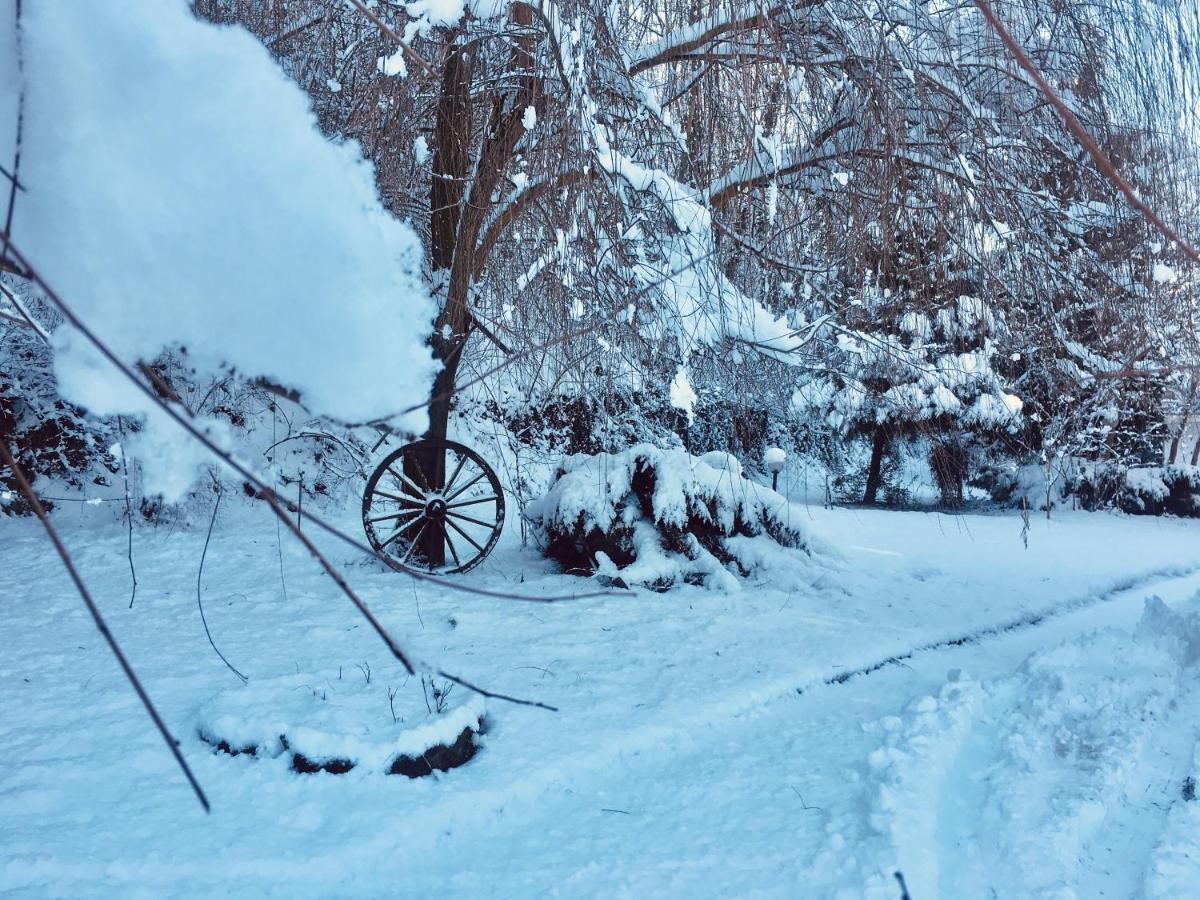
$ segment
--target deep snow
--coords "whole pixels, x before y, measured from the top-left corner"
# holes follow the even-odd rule
[[[900,896],[892,871],[903,870],[914,898],[989,896],[1188,896],[1200,871],[1196,805],[1183,799],[1183,779],[1194,773],[1199,704],[1191,649],[1171,636],[1196,634],[1187,614],[1200,587],[1200,525],[1185,521],[1067,513],[1033,520],[1027,551],[1014,514],[960,516],[792,506],[790,513],[835,552],[789,570],[764,570],[734,594],[689,587],[549,605],[479,598],[455,592],[459,582],[545,595],[589,588],[516,544],[514,527],[481,569],[432,589],[327,545],[362,595],[416,654],[486,686],[553,704],[558,713],[489,701],[481,752],[463,768],[414,781],[363,767],[342,775],[293,773],[284,761],[217,754],[197,736],[216,699],[233,692],[250,711],[260,697],[264,726],[277,719],[281,686],[300,675],[330,698],[351,677],[361,726],[382,741],[429,721],[420,684],[402,673],[332,584],[298,548],[283,544],[284,598],[274,524],[248,501],[222,507],[202,578],[208,623],[222,652],[251,679],[244,689],[208,647],[196,608],[196,571],[207,521],[137,530],[134,547],[140,588],[131,611],[125,530],[102,508],[72,504],[56,517],[102,607],[213,801],[213,815],[203,815],[95,632],[35,522],[0,520],[0,676],[9,689],[0,734],[0,891],[15,896],[721,896]],[[1178,613],[1142,608],[1154,594]],[[457,688],[451,708],[470,699]]]

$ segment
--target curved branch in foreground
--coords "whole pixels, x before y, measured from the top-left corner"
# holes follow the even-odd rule
[[[138,378],[130,366],[120,359],[75,313],[32,265],[11,240],[8,246],[21,264],[31,272],[32,279],[72,326],[111,364],[192,437],[244,479],[256,492],[256,496],[266,502],[273,512],[330,576],[409,674],[415,674],[415,667],[393,637],[349,585],[340,570],[334,567],[284,510],[274,490],[231,454],[217,444],[189,417],[181,413],[156,392],[156,388],[169,397],[172,389],[148,366],[143,370],[155,387]],[[560,597],[535,597],[456,585],[455,589],[468,593],[500,598],[542,602],[600,596],[613,596],[614,592],[609,591]],[[382,555],[319,517],[309,515],[309,520],[328,533],[369,555],[378,557]],[[438,577],[412,571],[410,575],[416,579],[438,582]],[[501,695],[494,695],[510,702],[546,707],[534,701],[524,701]],[[0,229],[0,238],[8,238],[7,233]],[[291,510],[296,506],[284,500]]]

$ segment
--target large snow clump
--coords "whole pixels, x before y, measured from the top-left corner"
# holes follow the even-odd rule
[[[47,0],[22,6],[18,29],[14,0],[0,0],[0,165],[13,167],[20,119],[20,183],[12,213],[12,240],[45,279],[124,361],[154,360],[164,349],[186,348],[190,364],[202,369],[231,369],[296,388],[313,411],[356,421],[390,414],[425,399],[436,366],[425,342],[436,310],[421,275],[422,247],[413,229],[389,215],[380,202],[372,169],[355,143],[329,141],[320,132],[308,99],[248,31],[200,22],[182,0]],[[196,468],[190,444],[68,326],[53,332],[56,375],[62,395],[96,414],[145,413],[141,453],[149,483],[169,494],[185,491]],[[395,420],[400,427],[424,430],[425,414],[421,411]],[[0,223],[7,212],[7,182],[0,178]]]

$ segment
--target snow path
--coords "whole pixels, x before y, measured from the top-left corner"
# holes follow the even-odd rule
[[[1026,895],[1138,897],[1149,857],[1162,830],[1166,812],[1192,768],[1200,719],[1200,692],[1193,672],[1165,686],[1167,714],[1158,715],[1147,703],[1144,717],[1126,716],[1120,724],[1133,733],[1134,762],[1116,752],[1112,783],[1099,782],[1107,795],[1096,805],[1088,792],[1056,794],[1046,772],[1035,773],[1038,789],[1005,806],[1005,793],[1023,772],[1004,761],[1004,743],[1013,739],[1011,720],[1036,701],[1024,679],[1008,677],[1030,655],[1069,647],[1102,629],[1132,629],[1139,619],[1145,598],[1157,596],[1171,605],[1185,604],[1200,590],[1200,574],[1153,579],[1111,594],[1108,604],[1077,608],[1037,627],[1003,633],[988,647],[966,644],[915,657],[908,672],[887,671],[891,686],[870,693],[906,697],[945,693],[945,665],[953,665],[951,687],[957,682],[957,668],[1002,681],[971,699],[931,730],[920,730],[904,753],[918,759],[925,770],[920,790],[908,797],[913,807],[895,809],[892,819],[921,820],[923,807],[935,808],[934,826],[925,833],[904,833],[890,850],[878,852],[888,863],[904,870],[913,896],[946,898]],[[1005,853],[1018,854],[1041,842],[1052,848],[1082,843],[1075,878],[1069,860],[1055,857],[1043,883],[1026,871],[1023,882],[1006,869]],[[873,874],[870,861],[856,871],[854,863],[838,866],[827,893],[832,896],[840,885],[848,896],[894,896],[888,871]],[[870,844],[869,830],[861,829],[861,812],[836,826],[823,851],[828,870],[832,849]],[[877,710],[885,731],[902,727],[894,704],[886,702]],[[1048,797],[1049,810],[1024,822],[1017,819]],[[1124,676],[1120,661],[1101,659],[1098,666]],[[988,821],[989,802],[994,809],[1000,794],[1000,822]],[[1087,711],[1103,719],[1104,701]],[[884,789],[894,791],[895,779],[884,779]],[[928,867],[910,868],[914,858]],[[865,885],[861,893],[848,885]],[[1036,864],[1037,854],[1023,862]]]
[[[351,582],[417,653],[489,685],[559,705],[558,715],[492,703],[483,750],[469,765],[434,779],[293,774],[282,760],[229,759],[195,738],[196,717],[218,692],[240,688],[206,645],[195,611],[195,566],[204,528],[147,529],[135,536],[140,593],[130,612],[123,530],[96,523],[92,509],[60,513],[60,523],[112,624],[180,738],[217,810],[207,820],[195,810],[30,522],[0,522],[0,553],[21,565],[0,567],[0,676],[11,692],[0,735],[0,892],[14,895],[453,896],[897,896],[887,868],[894,861],[909,875],[915,898],[968,896],[987,879],[987,837],[972,832],[995,792],[998,742],[1025,699],[1025,657],[1084,640],[1094,628],[1132,629],[1150,594],[1182,607],[1200,587],[1197,523],[1072,514],[1036,525],[1026,552],[1015,516],[954,516],[794,508],[817,535],[844,553],[801,572],[777,571],[731,596],[691,589],[553,606],[501,603],[425,588],[343,556]],[[323,576],[295,548],[283,548],[289,600],[283,605],[273,527],[252,509],[223,510],[204,573],[206,612],[221,649],[252,678],[247,692],[299,672],[331,696],[368,661],[379,715],[372,728],[392,729],[385,690],[402,687],[399,712],[411,726],[426,718],[419,685],[408,685]],[[578,587],[510,540],[472,581],[484,586],[556,593]],[[1161,822],[1148,823],[1121,883],[1140,884]],[[1143,749],[1186,737],[1151,728],[1141,737]],[[1099,818],[1086,859],[1119,823]],[[1120,784],[1134,792],[1141,770],[1134,766]],[[1020,883],[999,895],[1029,894]],[[1159,767],[1146,753],[1147,779]]]
[[[846,882],[844,870],[829,871],[802,849],[822,839],[822,827],[841,816],[860,821],[864,804],[847,777],[845,748],[860,743],[864,722],[896,712],[897,699],[917,695],[944,682],[947,666],[1005,674],[1030,652],[1105,625],[1136,623],[1144,597],[1158,595],[1182,600],[1200,590],[1200,574],[1142,579],[1142,586],[1113,592],[1101,623],[1092,609],[1080,608],[1038,628],[1000,633],[991,647],[956,644],[918,652],[907,664],[878,669],[873,677],[813,682],[804,694],[777,692],[769,706],[760,704],[758,691],[723,698],[706,714],[680,718],[675,729],[652,729],[634,734],[623,748],[608,745],[580,764],[594,776],[581,780],[582,769],[557,771],[555,778],[520,779],[515,785],[526,802],[512,827],[540,837],[536,856],[552,861],[564,836],[560,823],[573,820],[602,859],[631,859],[645,854],[645,842],[665,831],[686,839],[674,856],[667,847],[655,860],[672,875],[666,890],[710,896],[770,877],[776,886],[765,894],[831,896]],[[991,712],[973,719],[969,740],[954,749],[953,765],[940,781],[938,833],[927,835],[937,859],[961,858],[960,834],[978,814],[981,797],[978,778],[996,741],[995,720],[1020,698],[1011,689],[990,699]],[[989,884],[954,865],[938,889],[913,896],[946,898],[988,896]],[[711,798],[737,798],[736,805],[754,807],[754,821],[696,822],[694,815]],[[613,884],[614,870],[600,865],[574,872],[570,884],[583,894],[602,893]],[[633,871],[617,892],[625,897],[663,888],[662,871]],[[833,829],[838,849],[851,847],[862,833],[841,834]],[[680,771],[688,773],[687,783],[679,784]],[[1001,885],[997,896],[1011,896]],[[699,832],[700,845],[689,842]]]

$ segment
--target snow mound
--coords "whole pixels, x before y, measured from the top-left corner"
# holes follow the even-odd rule
[[[790,518],[787,498],[744,477],[737,460],[723,453],[710,453],[700,457],[643,444],[618,453],[568,457],[547,494],[529,507],[529,516],[541,530],[547,555],[559,561],[567,571],[595,573],[625,582],[663,589],[681,581],[734,591],[740,586],[737,577],[782,560],[793,565],[809,559],[810,540]]]
[[[474,754],[474,735],[481,731],[485,708],[483,698],[475,694],[461,704],[432,714],[411,684],[402,693],[379,681],[369,682],[359,669],[350,669],[334,680],[323,675],[296,675],[258,681],[218,694],[198,715],[199,738],[228,754],[271,758],[285,756],[296,771],[341,773],[351,770],[417,776],[462,764]],[[452,766],[436,764],[453,758]]]

